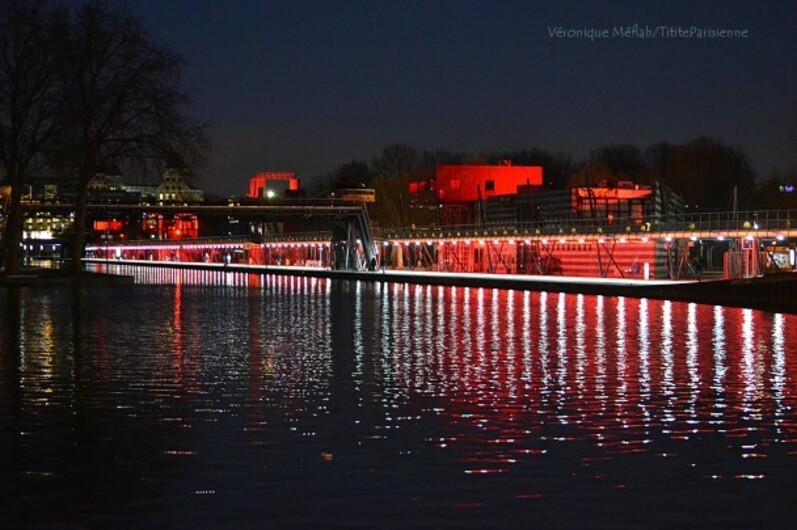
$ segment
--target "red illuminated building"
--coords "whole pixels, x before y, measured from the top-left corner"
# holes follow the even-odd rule
[[[571,210],[575,218],[594,218],[605,220],[610,223],[615,219],[631,219],[638,223],[642,222],[645,216],[651,214],[649,206],[652,202],[654,189],[650,186],[642,186],[621,180],[613,187],[608,187],[604,185],[597,187],[577,187],[571,189]]]
[[[409,194],[413,224],[461,225],[487,223],[505,223],[581,219],[589,219],[610,224],[617,220],[639,224],[646,219],[664,215],[682,213],[683,200],[668,189],[663,190],[659,183],[648,186],[626,181],[610,183],[603,182],[596,186],[564,189],[543,188],[543,168],[538,166],[516,166],[506,163],[498,166],[480,165],[441,165],[419,170],[410,176]]]
[[[95,220],[93,223],[93,229],[97,240],[122,240],[125,238],[124,233],[125,224],[123,221],[115,219],[110,219],[108,220]]]
[[[416,171],[412,176],[409,184],[410,200],[419,204],[433,201],[439,204],[471,202],[494,196],[516,194],[520,185],[542,186],[542,166],[512,166],[507,164],[498,166],[478,165],[441,165]]]
[[[280,197],[288,195],[292,192],[298,192],[300,188],[300,182],[295,172],[260,172],[250,179],[248,197],[251,198],[265,198]]]
[[[416,171],[410,178],[409,189],[410,204],[413,208],[439,210],[438,214],[433,216],[430,221],[445,224],[461,224],[474,222],[474,206],[493,197],[517,195],[520,187],[543,186],[543,169],[539,166],[512,166],[509,162],[501,165],[440,165]]]

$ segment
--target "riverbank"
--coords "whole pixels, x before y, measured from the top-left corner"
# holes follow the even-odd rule
[[[780,312],[797,313],[797,274],[788,273],[746,280],[681,280],[648,280],[546,276],[532,275],[506,275],[475,273],[453,273],[429,271],[388,270],[384,271],[347,271],[291,266],[271,266],[236,264],[123,260],[108,262],[91,258],[87,263],[110,266],[116,265],[193,270],[223,271],[254,274],[268,274],[375,282],[391,282],[434,285],[494,288],[657,299],[757,308]]]
[[[67,271],[59,269],[35,268],[24,268],[17,274],[5,276],[0,276],[0,287],[17,286],[49,286],[72,285],[128,285],[134,283],[134,277],[85,271],[76,277]]]

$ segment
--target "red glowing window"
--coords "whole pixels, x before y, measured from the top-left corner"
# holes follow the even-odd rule
[[[123,225],[121,221],[113,220],[112,221],[108,220],[95,220],[94,223],[94,230],[98,232],[105,231],[120,231],[123,229]]]
[[[461,185],[461,180],[459,179],[451,179],[449,183],[450,189],[452,191],[457,191],[460,189]]]

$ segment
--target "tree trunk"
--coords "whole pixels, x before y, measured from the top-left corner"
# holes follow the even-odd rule
[[[88,181],[82,178],[79,184],[79,190],[75,212],[74,225],[74,235],[71,253],[72,262],[71,265],[71,271],[73,276],[78,276],[82,271],[82,262],[85,234],[85,228],[87,213],[88,189]]]
[[[17,274],[20,269],[20,246],[22,238],[22,210],[21,206],[22,188],[21,184],[12,185],[12,190],[10,207],[5,229],[5,234],[3,240],[4,251],[6,262],[5,274],[10,275]]]

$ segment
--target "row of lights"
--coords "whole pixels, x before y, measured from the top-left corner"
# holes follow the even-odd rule
[[[242,243],[208,243],[199,245],[142,245],[112,246],[121,250],[157,250],[198,249],[231,248],[242,247]],[[330,242],[297,242],[293,243],[261,243],[260,248],[293,248],[330,247]],[[450,244],[459,244],[472,245],[472,240],[442,240],[434,241],[430,240],[424,241],[428,245],[436,244],[441,247]],[[420,246],[423,241],[383,241],[383,246],[395,245],[414,246]],[[574,240],[569,240],[565,238],[560,238],[552,242],[562,244],[575,243],[582,244],[586,243],[585,237]],[[778,243],[785,240],[785,236],[778,234],[775,239]],[[638,242],[645,243],[650,243],[649,237],[641,237]],[[551,243],[546,237],[538,241],[543,245]],[[616,241],[622,244],[627,243],[627,238],[621,237]],[[480,239],[476,242],[481,246],[485,245],[488,241]],[[533,240],[525,239],[522,244],[531,245]],[[674,240],[670,235],[663,239],[669,243]],[[598,238],[597,242],[602,245],[607,241],[603,238]],[[513,238],[505,242],[511,245],[517,243]],[[97,250],[105,247],[87,247],[87,250]],[[755,238],[749,234],[745,239],[750,242]],[[491,243],[496,245],[502,242],[495,238]],[[716,239],[724,242],[725,237],[720,235]],[[691,236],[690,240],[694,242],[699,239],[695,236]],[[359,245],[360,240],[356,240]]]
[[[270,243],[260,244],[261,248],[291,248],[295,247],[298,248],[325,247],[329,247],[331,243],[325,242],[326,243],[316,242],[303,242],[301,243]]]
[[[460,242],[466,245],[472,245],[471,239],[459,240],[455,239],[449,240],[441,240],[435,241],[431,240],[421,241],[383,241],[385,246],[392,244],[409,246],[413,244],[419,246],[422,244],[444,246],[447,244],[459,244]],[[572,239],[560,238],[553,240],[553,243],[565,244],[570,243],[574,243],[583,244],[587,242],[585,238]],[[782,234],[778,234],[773,242],[783,242],[786,238]],[[547,245],[552,242],[548,238],[543,238],[538,241],[543,245]],[[651,242],[650,238],[643,236],[637,241],[643,243],[647,243]],[[615,240],[619,243],[628,243],[627,237],[622,237]],[[674,241],[674,237],[668,236],[663,240],[669,244]],[[509,239],[504,242],[509,245],[518,243],[513,239]],[[602,244],[606,243],[606,239],[602,238],[597,238],[597,243]],[[755,239],[753,235],[747,235],[744,240],[751,241]],[[478,245],[485,245],[487,240],[479,238]],[[526,239],[521,243],[527,245],[532,244],[532,240]],[[725,237],[720,235],[715,238],[719,241],[725,241]],[[501,240],[493,239],[492,244],[496,245],[501,243]],[[696,236],[691,236],[689,239],[694,242],[699,240]]]
[[[776,242],[781,242],[786,239],[784,235],[778,234],[773,241],[773,245]],[[723,236],[719,234],[716,238],[717,241],[724,241],[727,239]],[[753,235],[747,235],[745,238],[746,241],[752,241],[755,239]],[[690,236],[690,241],[694,242],[698,241],[698,236]],[[663,239],[669,243],[673,241],[673,238],[670,236],[668,236]]]
[[[577,243],[582,244],[587,243],[583,237],[576,240],[569,240],[565,238],[561,238],[551,241],[546,238],[539,240],[542,245],[547,245],[550,243],[557,244]],[[468,239],[464,240],[440,240],[436,241],[428,240],[424,244],[431,245],[436,244],[439,246],[444,246],[448,244],[457,244],[462,243],[466,245],[470,245],[474,242]],[[419,246],[425,242],[420,241],[384,241],[383,246],[394,245],[402,245],[409,246],[413,244]],[[527,239],[520,242],[511,239],[504,242],[511,245],[518,244],[531,245],[533,240]],[[628,243],[627,238],[623,237],[616,240],[620,243]],[[639,242],[646,243],[650,241],[648,237],[642,237]],[[488,242],[483,239],[478,239],[477,244],[484,245]],[[501,244],[500,240],[495,239],[491,241],[493,245]],[[606,242],[605,238],[600,238],[596,241],[601,244]]]
[[[201,249],[218,249],[231,248],[240,248],[244,245],[233,243],[208,243],[210,244],[196,245],[114,245],[90,246],[86,247],[86,251],[92,251],[103,250],[107,248],[125,251],[130,250],[175,250],[186,249],[190,250]]]

